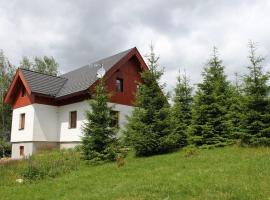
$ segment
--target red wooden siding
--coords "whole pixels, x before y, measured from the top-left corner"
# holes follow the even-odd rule
[[[142,82],[141,78],[140,73],[141,70],[140,65],[136,59],[132,58],[127,62],[120,67],[106,82],[107,90],[112,94],[111,101],[111,102],[120,104],[129,105],[133,105],[135,101],[135,95],[137,87],[137,82]],[[119,78],[123,80],[123,92],[120,92],[116,91],[116,80]]]
[[[13,106],[13,109],[29,105],[33,103],[33,97],[31,97],[27,91],[25,91],[26,95],[24,96],[22,96],[22,94],[24,86],[20,80],[18,80],[18,85],[20,86],[15,89],[18,91],[14,92],[13,100],[14,99],[12,106]]]

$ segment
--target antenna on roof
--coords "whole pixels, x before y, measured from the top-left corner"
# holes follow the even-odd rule
[[[103,64],[100,64],[101,68],[99,70],[98,68],[97,75],[98,78],[103,78],[103,76],[104,76],[106,72],[103,66]]]

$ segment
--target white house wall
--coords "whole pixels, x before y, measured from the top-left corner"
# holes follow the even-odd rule
[[[88,104],[87,101],[84,101],[76,103],[60,106],[58,111],[59,113],[59,125],[60,139],[60,143],[61,141],[66,142],[73,142],[80,141],[81,139],[82,134],[82,130],[81,128],[83,124],[83,122],[85,118],[85,112],[88,108]],[[77,111],[77,124],[76,128],[69,128],[69,115],[71,111]]]
[[[82,133],[82,128],[83,124],[85,121],[85,111],[89,109],[89,105],[87,101],[83,101],[76,103],[67,105],[59,107],[58,114],[59,118],[59,122],[60,142],[76,142],[81,141]],[[124,105],[118,104],[109,103],[109,106],[112,106],[112,110],[119,111],[119,128],[123,128],[127,120],[127,116],[131,114],[133,107]],[[69,113],[72,111],[77,111],[77,127],[75,128],[69,128]]]
[[[11,142],[49,141],[50,142],[66,142],[81,141],[82,131],[82,127],[85,120],[85,113],[89,106],[87,101],[80,102],[62,106],[52,106],[40,104],[34,104],[19,108],[13,110],[12,124],[11,137]],[[109,103],[113,110],[119,111],[119,124],[120,128],[123,128],[127,120],[127,116],[131,114],[133,107],[124,105],[118,104]],[[77,111],[77,128],[69,128],[69,113],[72,111]],[[19,130],[19,126],[20,114],[25,113],[25,126],[24,130]]]
[[[34,125],[33,129],[34,137],[33,141],[47,141],[54,142],[59,141],[58,118],[58,107],[54,106],[45,105],[39,104],[33,104],[34,110]]]

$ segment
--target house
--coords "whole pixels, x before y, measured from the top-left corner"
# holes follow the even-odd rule
[[[14,79],[5,97],[4,102],[12,105],[13,111],[11,135],[12,151],[12,158],[22,158],[20,157],[31,155],[44,148],[71,148],[80,143],[82,135],[82,126],[85,119],[85,111],[89,108],[88,99],[93,97],[95,85],[98,83],[97,73],[102,67],[105,71],[104,79],[108,91],[112,94],[109,105],[113,105],[113,113],[116,117],[116,122],[121,129],[127,121],[126,117],[130,115],[132,111],[138,82],[142,82],[140,74],[143,71],[148,69],[142,57],[136,47],[130,49],[112,56],[105,58],[59,76],[52,76],[24,69],[17,69]]]

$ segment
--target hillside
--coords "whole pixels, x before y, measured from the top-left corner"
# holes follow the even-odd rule
[[[128,199],[132,200],[147,199],[222,199],[270,199],[270,193],[269,187],[270,181],[270,148],[249,148],[227,147],[217,149],[193,151],[187,150],[165,155],[156,156],[145,158],[135,158],[129,155],[124,166],[119,168],[113,163],[96,166],[81,165],[79,169],[67,174],[54,179],[47,178],[33,183],[14,184],[0,185],[0,196],[2,200],[7,199],[96,199],[104,200],[105,199]]]

